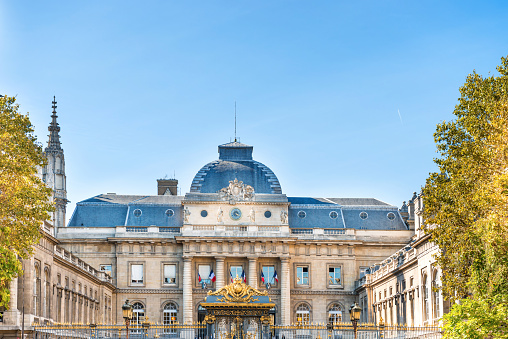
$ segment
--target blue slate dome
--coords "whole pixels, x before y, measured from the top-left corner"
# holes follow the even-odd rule
[[[282,194],[280,183],[274,173],[265,165],[252,159],[253,147],[236,141],[218,146],[219,160],[214,161],[207,164],[201,168],[193,179],[190,191],[192,193],[215,193],[223,188],[228,186],[230,181],[237,179],[245,184],[253,187],[255,193],[276,194]]]

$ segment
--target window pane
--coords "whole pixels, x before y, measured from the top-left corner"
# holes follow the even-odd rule
[[[100,265],[100,270],[105,272],[107,274],[111,276],[111,265],[107,264],[102,264],[104,265]]]
[[[199,265],[198,268],[199,274],[201,277],[202,281],[206,282],[207,284],[211,283],[210,279],[208,279],[211,271],[210,265]]]
[[[297,267],[297,284],[302,285],[308,285],[309,269],[307,266],[300,266],[302,267]]]
[[[341,268],[339,267],[330,267],[329,270],[329,283],[333,285],[340,285],[341,283]]]
[[[131,279],[132,283],[143,283],[143,265],[141,264],[134,264],[132,265],[131,266]]]
[[[164,265],[164,283],[172,284],[176,283],[176,265]]]
[[[236,277],[241,278],[243,270],[243,267],[241,266],[231,266],[231,273],[234,280]]]
[[[274,270],[275,272],[274,266],[263,266],[262,270],[265,279],[265,283],[275,284],[274,274]]]

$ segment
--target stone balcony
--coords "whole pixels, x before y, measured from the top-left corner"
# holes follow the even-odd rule
[[[76,256],[60,247],[56,245],[54,255],[61,258],[73,265],[77,267],[82,271],[86,272],[96,277],[100,280],[105,282],[112,283],[112,279],[109,275],[104,272],[97,270]]]

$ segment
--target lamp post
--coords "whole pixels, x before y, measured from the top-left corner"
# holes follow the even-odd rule
[[[360,307],[358,306],[356,302],[353,304],[352,304],[349,310],[350,316],[351,321],[352,321],[354,333],[354,338],[356,339],[357,337],[357,323],[360,318],[361,312],[362,311]]]
[[[132,309],[132,305],[130,304],[128,299],[127,299],[122,307],[123,319],[124,317],[126,328],[126,338],[128,339],[129,337],[129,325],[133,315]]]

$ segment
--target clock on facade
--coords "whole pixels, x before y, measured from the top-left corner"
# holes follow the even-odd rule
[[[241,218],[242,214],[241,210],[237,208],[235,208],[230,211],[230,216],[233,220],[237,220]]]

